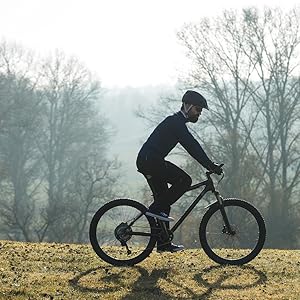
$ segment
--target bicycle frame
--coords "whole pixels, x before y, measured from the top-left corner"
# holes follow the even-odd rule
[[[204,196],[207,192],[211,191],[215,196],[217,200],[221,205],[223,204],[223,200],[218,191],[216,191],[214,185],[213,181],[210,176],[212,172],[206,172],[207,178],[207,180],[191,186],[186,192],[196,189],[202,186],[206,186],[205,187],[202,191],[192,203],[180,218],[174,225],[170,230],[170,231],[174,233],[177,228],[181,225],[186,218],[200,201]],[[212,205],[211,203],[209,206]]]
[[[207,192],[211,191],[215,196],[217,201],[207,206],[208,207],[212,205],[217,202],[218,202],[220,206],[220,210],[227,230],[227,233],[232,234],[234,234],[229,223],[224,207],[223,203],[223,199],[220,195],[218,191],[215,189],[213,181],[210,176],[213,172],[206,172],[207,180],[191,186],[186,192],[196,189],[202,186],[204,186],[205,187],[199,195],[192,203],[180,218],[170,230],[173,234],[175,232],[177,228],[181,225],[186,218]],[[136,232],[132,232],[133,235],[139,235],[148,236],[149,234],[150,233]],[[137,220],[144,214],[139,214],[128,226],[132,226],[136,220]],[[165,225],[163,229],[164,230],[166,230]]]

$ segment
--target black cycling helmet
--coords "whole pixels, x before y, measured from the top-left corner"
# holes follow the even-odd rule
[[[207,103],[206,99],[199,93],[195,91],[189,90],[183,95],[182,100],[183,103],[189,103],[187,104],[197,105],[203,108],[208,109],[209,109]]]

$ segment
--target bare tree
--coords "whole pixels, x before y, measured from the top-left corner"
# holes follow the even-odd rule
[[[70,230],[73,236],[68,239],[77,242],[86,242],[88,239],[88,229],[91,216],[105,203],[113,198],[113,194],[117,189],[116,185],[119,177],[119,164],[117,160],[109,160],[103,159],[103,156],[96,153],[90,155],[87,159],[78,162],[79,164],[74,170],[74,179],[69,187],[68,199],[69,207],[69,213],[74,221],[72,230]]]
[[[266,8],[261,12],[254,8],[249,8],[241,11],[224,11],[222,15],[215,18],[201,18],[199,22],[186,24],[178,33],[178,37],[184,48],[191,63],[189,75],[180,79],[183,89],[192,88],[198,90],[206,96],[209,102],[210,112],[202,114],[200,123],[192,127],[194,133],[204,146],[205,150],[217,161],[225,163],[226,181],[222,188],[222,194],[233,195],[247,199],[264,210],[269,232],[269,245],[273,247],[295,247],[297,232],[297,195],[299,195],[299,170],[300,166],[299,151],[299,70],[299,10],[295,9],[285,13],[279,10]],[[197,179],[203,178],[203,170],[190,159],[185,167]],[[154,120],[161,107],[147,114],[148,119]],[[163,101],[161,105],[168,107]],[[286,235],[287,230],[290,234]]]
[[[17,239],[29,241],[33,238],[31,233],[34,220],[36,191],[40,183],[39,176],[40,167],[39,164],[41,158],[34,147],[34,138],[39,130],[37,125],[39,121],[40,99],[35,91],[34,79],[29,77],[32,57],[21,48],[14,45],[11,47],[5,43],[0,44],[0,94],[1,116],[0,138],[1,146],[0,153],[1,177],[0,200],[0,210],[2,229],[6,238]]]
[[[299,95],[300,91],[299,78],[300,73],[299,56],[300,43],[299,22],[300,10],[294,9],[285,14],[279,9],[274,10],[265,9],[262,15],[255,9],[245,11],[245,22],[247,26],[247,47],[245,52],[250,61],[254,64],[257,76],[256,89],[251,89],[254,95],[255,105],[259,113],[255,134],[251,138],[251,144],[256,153],[265,174],[265,190],[269,200],[267,215],[270,227],[274,229],[271,233],[271,246],[281,241],[283,247],[292,247],[296,239],[296,221],[299,217],[294,214],[294,209],[296,198],[293,194],[299,188],[300,178],[299,131],[299,116],[300,108]],[[287,230],[293,234],[286,235]],[[250,48],[254,51],[246,51]]]
[[[216,157],[218,161],[226,162],[227,184],[226,193],[248,196],[253,193],[248,189],[249,185],[244,181],[245,169],[249,170],[249,159],[251,155],[249,151],[250,135],[256,119],[251,113],[251,102],[253,95],[248,91],[254,71],[253,65],[247,60],[242,46],[245,42],[245,31],[242,18],[234,12],[225,11],[223,15],[212,20],[202,19],[198,24],[187,24],[177,35],[187,50],[187,54],[191,61],[193,66],[189,76],[183,80],[186,87],[198,88],[208,97],[211,110],[206,119],[207,131],[200,130],[199,138],[210,143],[211,155]],[[255,181],[258,174],[248,172],[247,179]],[[249,132],[246,133],[241,125],[242,121],[248,124]],[[213,137],[210,142],[204,137],[209,133],[213,133]]]
[[[286,13],[276,9],[265,9],[261,16],[258,9],[244,9],[240,14],[226,10],[222,16],[212,21],[205,19],[198,24],[187,25],[179,34],[194,67],[186,81],[187,85],[202,88],[213,101],[213,115],[208,121],[214,129],[214,138],[218,143],[215,148],[225,154],[224,159],[231,167],[229,174],[232,179],[228,184],[234,192],[248,198],[258,196],[260,201],[264,199],[269,227],[270,246],[291,247],[295,244],[296,229],[293,211],[294,204],[293,192],[299,187],[299,132],[295,126],[299,126],[299,25],[299,11],[294,9]],[[285,233],[287,229],[291,233],[288,237]]]
[[[97,81],[93,81],[88,70],[74,58],[67,58],[61,53],[57,53],[43,64],[42,77],[42,91],[47,110],[45,117],[45,134],[47,138],[40,141],[39,147],[43,155],[46,166],[46,177],[48,198],[46,210],[44,212],[44,222],[38,231],[40,239],[44,238],[47,233],[47,239],[61,241],[67,238],[66,232],[79,220],[69,218],[72,205],[76,203],[76,199],[70,201],[69,187],[73,185],[75,167],[82,169],[82,161],[87,162],[96,149],[97,156],[103,160],[105,156],[105,150],[108,139],[108,131],[105,118],[97,113],[95,105],[100,93],[100,86]],[[79,211],[83,218],[83,229],[86,225],[87,211],[93,195],[85,195],[86,205],[81,205],[84,211]],[[90,185],[91,193],[97,180],[92,178],[85,182]],[[81,193],[77,193],[78,198],[82,197]],[[90,170],[84,170],[89,174]]]
[[[118,181],[119,162],[106,158],[107,145],[111,134],[106,119],[100,114],[98,102],[101,91],[99,82],[92,79],[89,71],[74,58],[66,58],[61,52],[43,62],[35,63],[33,58],[22,48],[4,42],[0,47],[0,176],[0,232],[4,238],[23,240],[83,242],[87,240],[87,231],[91,215],[117,188],[112,184]]]

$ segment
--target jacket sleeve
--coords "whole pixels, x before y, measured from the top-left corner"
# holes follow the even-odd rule
[[[207,169],[209,170],[213,169],[214,164],[213,163],[208,157],[207,155],[199,143],[193,136],[190,132],[185,124],[178,124],[177,122],[176,129],[176,134],[178,138],[179,143],[183,146],[186,151],[203,166]]]

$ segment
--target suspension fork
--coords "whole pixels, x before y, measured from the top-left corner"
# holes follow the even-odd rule
[[[224,206],[224,202],[223,197],[218,193],[220,192],[215,191],[214,193],[219,204],[220,209],[221,213],[225,226],[225,232],[223,233],[227,233],[232,235],[235,234],[234,230],[232,230],[232,229],[229,222]]]

